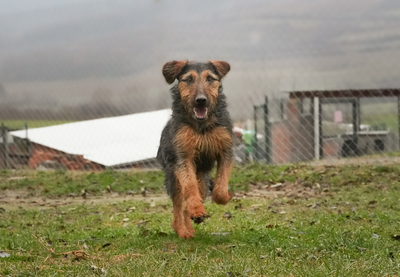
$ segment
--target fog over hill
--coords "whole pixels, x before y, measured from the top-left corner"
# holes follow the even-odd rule
[[[199,61],[224,60],[230,62],[232,69],[224,81],[224,88],[227,95],[231,114],[237,119],[252,118],[252,105],[260,103],[265,95],[284,97],[284,91],[312,89],[373,88],[400,87],[400,2],[395,0],[334,1],[322,0],[270,0],[180,1],[176,0],[130,1],[126,0],[110,1],[79,0],[59,1],[46,0],[28,1],[2,0],[0,4],[0,83],[4,88],[0,94],[0,106],[8,112],[33,110],[62,111],[67,114],[82,112],[93,106],[97,109],[93,116],[102,116],[100,111],[110,109],[108,115],[113,115],[116,108],[122,114],[166,108],[170,105],[169,88],[162,76],[161,69],[164,63],[170,60],[186,59]]]

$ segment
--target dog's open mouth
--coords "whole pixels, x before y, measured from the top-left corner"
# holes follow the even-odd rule
[[[194,109],[195,117],[198,119],[205,119],[207,117],[208,109],[205,107],[195,107]]]

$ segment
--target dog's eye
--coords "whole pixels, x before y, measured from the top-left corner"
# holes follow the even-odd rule
[[[193,77],[190,76],[182,80],[183,81],[189,83],[191,83],[193,81]]]
[[[211,77],[212,76],[207,76],[206,80],[208,81],[206,82],[211,82],[215,81],[215,78]]]

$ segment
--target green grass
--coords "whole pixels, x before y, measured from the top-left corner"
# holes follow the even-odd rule
[[[38,195],[42,195],[54,197],[58,197],[72,193],[78,194],[85,191],[94,195],[101,195],[106,189],[110,188],[115,192],[121,193],[131,191],[140,192],[143,187],[150,191],[158,193],[163,192],[163,175],[161,171],[133,173],[128,173],[112,171],[105,171],[98,173],[79,173],[67,171],[51,171],[47,172],[41,171],[18,171],[14,172],[8,171],[4,171],[0,173],[0,190],[9,189],[29,189]],[[27,178],[15,180],[11,177],[25,177]]]
[[[25,125],[27,124],[28,128],[36,128],[62,124],[69,123],[72,121],[58,120],[4,120],[0,119],[0,125],[2,122],[6,126],[12,130],[18,130],[25,129]]]
[[[11,189],[29,189],[37,195],[41,195],[55,197],[60,197],[72,193],[78,194],[85,191],[93,195],[102,195],[109,187],[113,192],[124,193],[130,191],[138,193],[144,188],[150,192],[155,193],[160,193],[164,192],[163,182],[164,178],[162,171],[141,172],[137,173],[129,172],[121,172],[109,170],[98,173],[73,172],[69,171],[9,171],[5,170],[0,172],[0,190]],[[384,169],[388,171],[394,181],[400,173],[400,166],[382,166],[372,165],[368,166],[350,165],[339,167],[330,166],[328,167],[319,167],[317,170],[311,166],[305,165],[286,165],[274,166],[262,164],[251,164],[240,167],[235,166],[232,171],[230,178],[230,191],[247,191],[250,185],[264,184],[264,185],[288,182],[289,184],[300,180],[306,187],[314,183],[325,184],[335,187],[351,184],[358,185],[367,183]]]
[[[0,250],[10,253],[10,257],[0,258],[0,276],[214,276],[396,276],[400,271],[400,241],[396,235],[400,235],[400,184],[399,179],[400,165],[382,166],[373,165],[312,168],[308,166],[295,165],[272,167],[264,165],[251,165],[241,168],[235,168],[230,179],[234,190],[245,189],[258,184],[268,185],[283,182],[297,190],[312,188],[314,193],[312,197],[283,197],[267,199],[234,199],[226,206],[219,206],[206,200],[206,211],[212,216],[196,227],[196,237],[186,241],[178,238],[171,228],[172,216],[172,205],[170,201],[155,203],[126,201],[107,204],[93,204],[89,202],[78,205],[0,210]],[[1,189],[28,188],[37,188],[37,193],[45,195],[60,195],[82,189],[92,189],[100,193],[104,187],[115,182],[121,184],[112,188],[121,192],[147,186],[162,191],[162,174],[157,172],[135,174],[108,171],[95,174],[81,174],[65,172],[43,173],[2,171]],[[59,254],[82,249],[89,255],[89,259],[81,259],[72,254],[56,255],[43,247],[32,235]],[[26,176],[26,180],[8,181],[10,177],[22,175]],[[64,188],[63,182],[68,182],[73,189]],[[233,216],[229,219],[223,215],[227,212]]]
[[[380,113],[382,114],[367,115],[369,114],[362,115],[362,123],[360,124],[368,124],[372,126],[378,126],[376,125],[386,126],[386,129],[390,129],[394,133],[398,134],[399,129],[398,128],[398,115],[394,113]]]

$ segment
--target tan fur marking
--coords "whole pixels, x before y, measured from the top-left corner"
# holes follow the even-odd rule
[[[189,107],[190,101],[190,96],[195,94],[196,92],[196,87],[193,85],[194,83],[189,84],[185,82],[180,82],[178,86],[180,94],[181,94],[181,98],[185,105],[185,107]],[[190,71],[183,75],[182,79],[184,79],[191,75],[194,81],[195,82],[198,76],[198,74],[194,71]]]
[[[206,92],[210,95],[212,96],[213,100],[214,103],[218,97],[218,91],[220,83],[218,80],[218,77],[209,70],[206,70],[201,73],[201,78],[203,81],[205,89],[206,87]],[[217,79],[211,83],[207,82],[207,77],[210,76],[214,78],[214,79]]]
[[[176,176],[181,186],[183,198],[186,204],[186,209],[190,216],[194,218],[198,217],[202,217],[206,212],[202,203],[202,199],[199,192],[195,170],[193,160],[189,159],[185,159],[183,163],[179,167],[179,168],[176,172]]]
[[[213,131],[202,134],[198,134],[191,128],[185,125],[178,133],[175,138],[175,142],[179,150],[188,158],[194,158],[202,153],[206,153],[217,159],[220,154],[224,152],[231,147],[232,143],[231,136],[228,130],[222,127],[216,127]]]
[[[175,197],[171,200],[173,200],[173,210],[174,216],[172,224],[173,229],[175,230],[179,237],[186,239],[187,239],[193,236],[191,230],[192,229],[188,230],[186,226],[185,213],[184,200],[181,188],[179,183],[177,183],[177,189]]]
[[[204,202],[205,197],[206,199],[207,193],[207,187],[204,181],[203,176],[198,174],[197,177],[198,186],[200,194]]]
[[[222,159],[218,160],[217,171],[215,182],[215,184],[212,195],[212,199],[215,203],[224,205],[228,203],[233,196],[228,190],[228,186],[230,173],[232,167],[232,163],[231,161],[227,159],[221,158]]]
[[[194,227],[193,229],[191,220],[190,216],[190,213],[186,210],[185,210],[183,215],[184,217],[184,221],[186,229],[192,234],[196,233],[195,232]]]
[[[183,159],[176,173],[177,178],[182,189],[183,197],[187,202],[187,211],[189,215],[194,217],[201,216],[206,213],[202,201],[206,194],[206,187],[201,177],[197,176],[194,161],[194,159],[204,153],[205,153],[219,160],[225,160],[220,155],[230,148],[232,143],[229,131],[222,127],[217,127],[211,132],[200,134],[196,133],[193,129],[186,125],[185,127],[181,128],[175,137],[175,141],[174,142]],[[227,173],[222,173],[228,168],[219,166],[217,179],[221,185],[220,186],[219,194],[215,194],[222,197],[217,198],[216,203],[224,202],[226,198],[224,187],[227,189],[227,178],[229,178],[229,169]]]
[[[213,77],[214,79],[218,80],[218,76],[215,75],[212,71],[208,70],[205,70],[201,72],[202,79],[203,77],[204,79],[209,75]]]
[[[199,75],[196,74],[198,73],[194,71],[190,71],[188,72],[183,75],[182,74],[182,79],[184,79],[191,75],[192,75],[193,78],[195,78]]]

